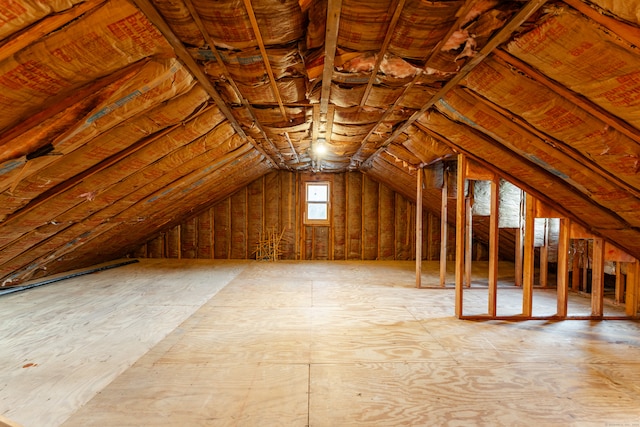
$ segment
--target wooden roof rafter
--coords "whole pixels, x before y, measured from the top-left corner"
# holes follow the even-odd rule
[[[274,152],[279,153],[273,142],[266,133],[262,125],[256,118],[253,108],[242,94],[227,67],[223,59],[215,45],[215,42],[204,25],[197,11],[193,5],[192,0],[183,0],[196,25],[207,43],[217,62],[223,70],[224,77],[247,110],[253,122],[260,132],[265,140],[269,143]],[[257,150],[271,162],[276,169],[280,169],[278,163],[260,147],[254,144]],[[280,165],[287,165],[283,158],[279,156]]]
[[[571,213],[561,205],[556,203],[552,200],[543,192],[537,188],[497,167],[495,164],[476,155],[462,146],[433,130],[416,121],[414,125],[435,139],[448,146],[458,153],[463,153],[488,170],[494,173],[497,177],[505,179],[526,192],[532,194],[538,199],[546,203],[562,215],[571,219],[586,228],[589,226],[582,220]],[[515,157],[520,159],[525,162],[530,163],[530,161],[520,156],[516,153],[492,139],[483,134],[479,134],[473,129],[469,129],[476,137],[487,143],[498,147],[504,151],[509,151]],[[548,175],[550,181],[555,181],[560,185],[567,186],[563,181],[556,181],[556,177],[547,171],[536,165],[534,168],[543,172]],[[584,199],[594,206],[598,206],[598,209],[607,210],[586,197],[581,193],[576,193],[572,191],[576,196]],[[615,220],[619,222],[624,223],[621,218],[615,216]],[[612,214],[608,209],[607,213]]]
[[[451,90],[459,84],[462,79],[484,60],[487,56],[510,37],[512,33],[534,13],[545,4],[547,0],[530,0],[508,23],[501,28],[475,56],[451,79],[416,112],[392,133],[369,158],[364,161],[365,169],[372,159],[381,152],[420,117]]]
[[[28,27],[25,31],[3,43],[0,43],[0,61],[5,59],[32,44],[48,34],[61,28],[70,22],[84,14],[92,12],[104,4],[108,0],[90,0],[83,3],[77,4],[66,11],[54,14],[48,17],[32,27]]]
[[[335,55],[337,47],[337,43],[341,11],[342,7],[342,0],[328,0],[327,9],[327,16],[325,30],[324,62],[322,78],[322,83],[320,105],[320,114],[327,115],[330,96],[331,86],[334,68]]]
[[[588,99],[549,78],[536,70],[521,60],[501,49],[496,49],[493,53],[493,58],[498,62],[518,69],[532,79],[546,87],[559,96],[568,100],[611,127],[639,144],[640,144],[640,131],[627,122],[616,117]]]
[[[460,8],[456,14],[457,18],[453,25],[449,29],[446,35],[438,43],[432,51],[425,62],[424,68],[426,69],[438,53],[446,41],[450,38],[452,34],[460,28],[464,22],[467,14],[471,7],[480,0],[467,0],[465,4]],[[358,158],[365,144],[374,133],[379,126],[392,114],[395,109],[413,87],[420,77],[418,73],[406,86],[400,95],[388,109],[386,109],[379,121],[376,123],[363,139],[361,144],[357,151],[351,158]],[[356,167],[351,159],[351,168]],[[363,102],[367,101],[363,95]],[[361,107],[364,105],[362,102]]]
[[[506,118],[547,143],[551,144],[555,149],[572,159],[584,165],[590,170],[606,180],[611,182],[631,194],[636,198],[640,198],[640,189],[634,187],[608,171],[578,150],[566,143],[555,138],[536,128],[518,116],[488,100],[470,89],[466,88],[463,91],[469,94],[480,103],[484,104],[502,116]]]
[[[211,83],[204,72],[196,62],[179,39],[173,32],[168,25],[149,0],[132,0],[135,4],[158,29],[163,34],[174,49],[178,58],[184,63],[197,80],[202,86],[232,125],[234,129],[243,139],[247,141],[257,150],[277,169],[279,164],[261,148],[254,141],[248,137],[231,111],[215,88]]]
[[[371,91],[381,64],[383,60],[395,30],[395,28],[404,8],[405,0],[398,0],[395,6],[395,11],[388,26],[385,37],[380,50],[370,77],[365,90],[363,94],[359,105],[361,109],[364,107]]]
[[[288,116],[282,100],[268,56],[256,17],[250,0],[243,0],[244,5],[246,10],[263,59],[264,64],[269,78],[272,91],[278,103],[282,116],[286,120],[288,120]]]

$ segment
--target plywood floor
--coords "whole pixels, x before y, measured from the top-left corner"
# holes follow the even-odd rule
[[[0,334],[0,415],[29,427],[54,426],[452,426],[640,426],[640,323],[628,321],[578,321],[472,322],[453,318],[453,289],[414,289],[414,264],[409,262],[247,262],[143,260],[134,264],[0,298],[1,313]],[[509,285],[510,265],[504,265],[499,297],[501,315],[519,309],[520,291]],[[485,312],[486,291],[478,284],[465,293],[466,312]],[[554,312],[554,292],[536,289],[534,313]],[[570,306],[571,315],[588,313],[589,301],[573,295]],[[424,283],[437,284],[437,263],[424,263]],[[483,269],[481,263],[473,273],[481,283]]]

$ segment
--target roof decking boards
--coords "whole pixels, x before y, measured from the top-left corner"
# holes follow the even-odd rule
[[[592,232],[640,258],[640,146],[638,24],[638,1],[363,1],[186,0],[182,1],[110,0],[41,2],[20,0],[5,6],[0,14],[0,275],[5,286],[58,271],[63,266],[76,268],[123,256],[131,249],[274,170],[305,173],[361,171],[407,197],[415,193],[416,168],[463,153],[556,208]],[[326,139],[329,153],[317,161],[310,149],[318,138]],[[425,210],[439,214],[440,198],[425,191]]]

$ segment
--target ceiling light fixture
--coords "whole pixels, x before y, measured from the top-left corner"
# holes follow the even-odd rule
[[[324,154],[327,152],[326,141],[325,139],[318,139],[315,144],[314,146],[314,150],[315,154],[319,156]]]

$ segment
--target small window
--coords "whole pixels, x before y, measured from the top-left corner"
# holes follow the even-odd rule
[[[306,199],[305,222],[306,224],[317,225],[330,225],[329,183],[325,182],[308,182],[306,185]]]

